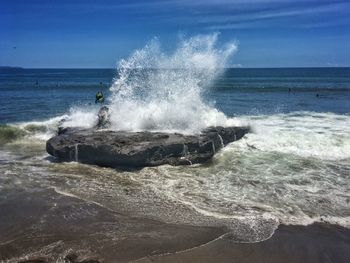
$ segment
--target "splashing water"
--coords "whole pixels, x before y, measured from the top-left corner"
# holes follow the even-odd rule
[[[166,54],[162,51],[159,43],[156,39],[152,41],[142,49],[136,51],[127,59],[120,61],[118,68],[118,75],[111,88],[112,95],[110,101],[112,129],[135,130],[149,130],[180,131],[184,133],[190,133],[199,132],[202,128],[212,125],[232,125],[234,121],[228,118],[221,112],[205,103],[202,98],[202,93],[218,75],[222,73],[228,60],[238,47],[233,43],[227,44],[225,48],[216,49],[218,34],[197,36],[181,41],[176,50],[170,54]]]
[[[110,88],[111,95],[108,99],[108,106],[110,110],[111,130],[123,130],[136,131],[145,130],[171,132],[180,132],[185,134],[198,133],[205,127],[218,125],[225,126],[240,125],[240,121],[228,117],[222,112],[205,102],[202,97],[204,91],[208,89],[214,80],[223,73],[229,59],[237,49],[236,43],[228,43],[221,48],[217,48],[218,33],[206,35],[199,35],[180,41],[176,49],[169,54],[163,52],[158,40],[154,39],[143,48],[134,52],[129,58],[121,60],[118,65],[118,73]],[[98,105],[92,106],[75,106],[71,108],[68,114],[52,118],[46,121],[38,122],[34,121],[16,124],[21,129],[30,130],[30,135],[36,138],[46,140],[54,135],[58,126],[93,128],[97,123]]]

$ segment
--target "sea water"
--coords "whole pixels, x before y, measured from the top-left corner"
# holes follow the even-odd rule
[[[2,100],[0,107],[0,194],[2,198],[23,191],[34,193],[42,189],[54,189],[57,193],[76,197],[114,210],[162,220],[167,222],[200,225],[226,225],[240,241],[253,242],[268,239],[279,224],[307,224],[323,221],[350,228],[350,68],[269,68],[265,69],[243,68],[227,68],[238,46],[234,43],[219,44],[215,35],[198,36],[181,41],[173,52],[163,52],[160,42],[154,39],[142,49],[134,52],[127,58],[119,62],[117,69],[4,69],[0,71],[0,89]],[[212,162],[201,165],[172,167],[167,165],[132,171],[124,171],[74,163],[56,163],[45,151],[45,140],[54,135],[60,122],[68,126],[91,127],[96,124],[99,105],[95,105],[95,93],[100,90],[105,94],[106,104],[111,110],[112,129],[138,131],[142,130],[178,132],[193,134],[210,125],[250,125],[253,131],[242,139],[229,145],[217,153]]]

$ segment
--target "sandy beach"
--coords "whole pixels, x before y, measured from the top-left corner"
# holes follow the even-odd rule
[[[44,191],[34,194],[23,193],[0,203],[0,256],[1,262],[124,262],[199,262],[203,263],[216,262],[329,262],[345,263],[350,261],[350,230],[345,228],[324,223],[320,223],[307,226],[290,226],[280,225],[271,238],[257,243],[238,243],[228,230],[224,228],[170,224],[144,218],[140,218],[110,210],[93,203],[67,196],[60,195],[53,191]],[[41,222],[39,230],[37,222]]]

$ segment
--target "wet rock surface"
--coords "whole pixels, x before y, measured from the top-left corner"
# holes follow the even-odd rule
[[[46,149],[48,153],[64,161],[75,161],[84,163],[110,167],[117,167],[121,166],[134,167],[154,166],[166,164],[175,165],[186,165],[198,163],[203,163],[211,159],[216,152],[228,144],[240,139],[251,130],[249,127],[222,127],[218,126],[205,129],[198,135],[185,135],[177,133],[147,132],[149,131],[138,132],[116,131],[92,129],[60,128],[58,135],[48,140],[46,144]]]

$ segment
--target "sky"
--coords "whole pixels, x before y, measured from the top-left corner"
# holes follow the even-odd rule
[[[136,49],[142,48],[146,43],[155,37],[159,39],[164,49],[170,51],[175,48],[180,37],[219,32],[219,44],[235,40],[238,44],[238,51],[229,63],[233,67],[316,67],[350,66],[350,0],[192,0],[161,0],[143,1],[63,0],[58,1],[48,0],[0,0],[0,66],[19,66],[29,68],[114,68],[119,60],[128,56]]]

